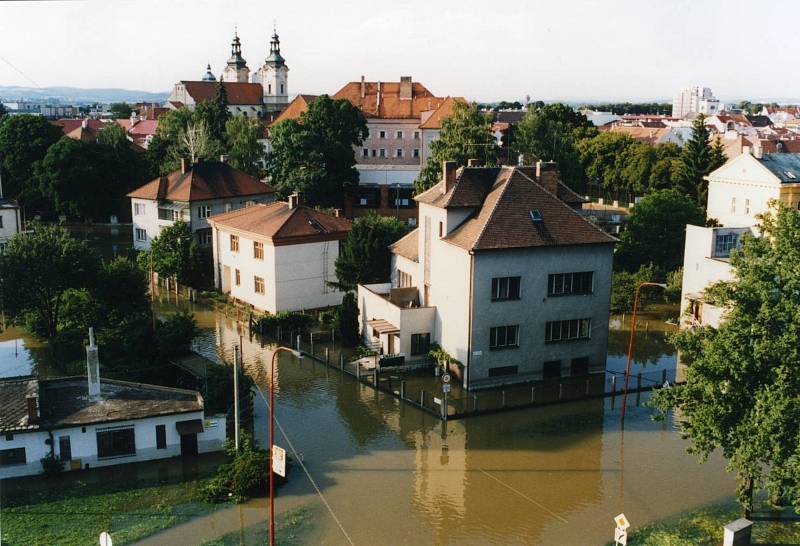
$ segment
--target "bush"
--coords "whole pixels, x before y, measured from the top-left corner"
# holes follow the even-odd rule
[[[51,452],[48,455],[40,459],[42,466],[42,474],[48,477],[53,477],[61,474],[64,469],[64,465],[62,461]]]
[[[279,327],[284,331],[296,331],[305,332],[314,323],[315,319],[312,315],[308,315],[298,312],[291,312],[286,311],[271,315],[265,315],[260,320],[260,326],[268,330],[275,330]]]
[[[654,282],[657,278],[656,267],[651,263],[640,267],[636,272],[632,273],[625,271],[615,271],[612,278],[611,303],[611,311],[617,313],[628,313],[632,311],[637,286],[642,282]],[[652,291],[642,290],[640,298],[639,309],[643,309],[646,304],[653,301]]]
[[[664,294],[665,301],[669,303],[676,303],[680,302],[682,287],[683,268],[680,267],[672,272],[668,273],[666,281],[667,287]]]
[[[216,474],[202,489],[203,496],[210,502],[218,502],[230,500],[239,503],[245,501],[250,497],[265,493],[268,481],[269,457],[267,451],[256,448],[252,435],[242,431],[240,435],[240,451],[236,451],[233,441],[229,439],[226,443],[225,449],[232,462],[219,466]],[[285,478],[276,475],[276,481],[280,485],[286,482]]]
[[[158,321],[156,331],[156,342],[159,350],[159,354],[162,358],[166,358],[188,354],[191,350],[191,343],[198,332],[196,323],[192,314],[187,312],[180,312],[170,317],[164,321]]]

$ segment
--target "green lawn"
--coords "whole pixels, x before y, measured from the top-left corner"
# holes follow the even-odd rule
[[[294,546],[306,543],[302,537],[302,531],[306,528],[306,524],[311,520],[311,514],[308,508],[299,508],[288,513],[276,522],[276,544],[282,546]],[[233,546],[262,545],[268,543],[268,527],[264,524],[246,529],[239,532],[232,532],[212,541],[206,542],[201,546]]]
[[[741,517],[741,510],[737,504],[728,503],[719,505],[713,505],[689,512],[675,518],[659,522],[636,529],[629,533],[628,545],[633,546],[720,546],[722,542],[724,525]],[[753,545],[800,545],[800,522],[770,523],[756,521],[753,530]],[[609,542],[608,546],[613,546],[613,542]]]
[[[96,544],[101,531],[110,531],[115,545],[128,544],[164,529],[216,510],[227,505],[206,503],[200,497],[199,488],[206,478],[197,478],[177,483],[144,486],[116,483],[88,484],[84,482],[74,482],[65,487],[49,489],[35,494],[23,503],[17,504],[7,497],[0,513],[3,544],[11,546],[24,545],[62,545]]]

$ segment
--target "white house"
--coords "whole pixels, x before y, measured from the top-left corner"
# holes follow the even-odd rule
[[[757,235],[758,215],[766,211],[771,200],[780,201],[793,208],[800,209],[800,154],[786,153],[762,154],[760,147],[752,151],[750,147],[744,146],[742,154],[730,160],[724,165],[708,175],[708,193],[707,218],[717,220],[721,227],[687,226],[685,246],[681,308],[682,326],[709,325],[717,328],[723,318],[724,310],[711,304],[704,296],[704,290],[717,281],[733,281],[733,273],[729,261],[731,252],[740,246],[743,236],[748,233]]]
[[[187,222],[201,245],[208,247],[211,243],[211,228],[207,220],[210,216],[258,203],[267,203],[274,200],[275,189],[264,182],[223,162],[210,162],[191,165],[187,160],[182,160],[180,170],[155,179],[128,194],[131,199],[134,248],[141,250],[149,249],[152,239],[158,236],[161,230],[179,220]]]
[[[568,375],[580,375],[605,369],[614,238],[584,219],[576,210],[584,201],[559,182],[555,163],[538,163],[535,167],[465,168],[456,171],[454,163],[446,162],[443,181],[416,197],[419,207],[419,227],[393,245],[392,276],[390,283],[358,286],[358,302],[363,340],[386,354],[403,355],[406,360],[423,359],[434,341],[463,364],[461,379],[466,389]]]
[[[350,221],[303,205],[300,196],[293,194],[288,201],[257,205],[211,217],[215,282],[217,288],[237,299],[251,305],[256,309],[273,313],[326,307],[341,304],[343,293],[328,284],[336,280],[335,265],[341,241],[346,238],[351,226]]]
[[[11,238],[22,230],[19,204],[14,199],[0,199],[0,254],[4,251],[6,245]]]
[[[42,473],[41,459],[51,454],[60,459],[68,471],[178,456],[187,457],[222,449],[226,436],[226,416],[205,417],[202,395],[195,391],[113,380],[100,379],[96,348],[92,340],[87,350],[88,376],[42,380],[34,376],[17,377],[0,380],[0,479]]]

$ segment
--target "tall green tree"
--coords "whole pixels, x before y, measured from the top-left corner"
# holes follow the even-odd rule
[[[34,165],[44,157],[48,149],[62,137],[63,133],[59,127],[38,116],[23,114],[5,117],[0,124],[0,168],[2,172],[4,197],[18,198],[25,206],[38,197],[38,182],[34,177]]]
[[[149,163],[160,175],[165,175],[178,169],[180,165],[180,153],[181,142],[187,127],[194,122],[193,113],[188,108],[183,107],[168,111],[159,118],[159,123],[154,136],[147,149],[146,156]]]
[[[252,118],[240,117],[235,117],[226,122],[226,138],[229,163],[234,167],[254,176],[258,175],[265,157],[265,150],[260,141],[263,137],[261,124]]]
[[[691,137],[684,146],[681,158],[683,164],[678,179],[680,190],[684,194],[693,198],[699,206],[705,208],[707,203],[708,182],[703,178],[726,162],[723,145],[718,141],[713,147],[709,140],[710,133],[708,128],[705,124],[705,116],[701,115],[693,121]]]
[[[707,326],[679,331],[674,340],[687,366],[685,384],[657,391],[651,403],[664,414],[674,408],[683,434],[692,442],[688,450],[704,460],[717,449],[728,462],[727,470],[736,474],[739,500],[748,516],[752,505],[753,489],[766,489],[775,503],[793,505],[800,512],[800,377],[798,370],[800,359],[800,272],[800,214],[780,204],[777,209],[764,215],[760,228],[763,237],[744,236],[740,251],[733,251],[730,260],[735,280],[714,285],[706,291],[706,298],[728,310],[719,329]]]
[[[151,243],[150,254],[153,268],[159,275],[176,279],[179,283],[199,288],[206,286],[211,268],[208,251],[200,247],[193,235],[190,226],[182,221],[178,221],[163,229]]]
[[[358,306],[355,294],[352,292],[346,292],[343,297],[342,304],[336,309],[335,326],[340,335],[341,343],[346,347],[355,347],[359,342],[358,310]]]
[[[603,188],[616,191],[623,190],[630,190],[624,179],[623,172],[626,167],[626,162],[630,155],[629,150],[635,147],[637,142],[627,134],[616,132],[607,131],[590,138],[586,138],[577,142],[576,147],[587,177],[599,183]]]
[[[564,182],[576,189],[580,189],[585,181],[585,175],[576,146],[577,141],[594,136],[597,132],[593,125],[584,115],[561,103],[545,104],[538,102],[529,106],[522,120],[517,127],[515,144],[518,152],[529,159],[537,159],[557,162]]]
[[[122,102],[112,103],[110,107],[110,112],[112,117],[116,119],[126,119],[130,117],[133,111],[130,105],[126,103]]]
[[[284,198],[295,191],[302,192],[309,204],[326,207],[342,207],[344,188],[358,185],[358,173],[355,167],[354,146],[360,146],[368,135],[366,121],[361,112],[345,99],[332,99],[324,94],[313,101],[306,112],[296,119],[282,121],[271,129],[272,151],[268,158],[268,167],[273,183],[280,196]]]
[[[615,267],[632,272],[651,262],[663,273],[672,271],[682,264],[686,224],[705,225],[704,213],[691,198],[682,195],[675,190],[660,190],[648,194],[632,209],[615,254]]]
[[[357,284],[387,282],[390,275],[390,266],[391,254],[388,246],[398,240],[406,231],[404,224],[395,218],[379,216],[372,213],[355,220],[347,237],[341,246],[340,253],[336,260],[335,267],[339,286],[345,290],[354,290]]]
[[[420,193],[438,183],[442,175],[442,165],[444,161],[454,161],[460,166],[466,166],[469,159],[478,159],[485,165],[491,165],[496,163],[498,150],[494,137],[491,132],[491,124],[489,116],[479,110],[476,104],[468,104],[457,102],[454,107],[451,115],[442,121],[442,127],[438,138],[430,144],[431,154],[414,182],[415,192]]]
[[[98,259],[86,243],[72,238],[64,228],[58,226],[34,224],[32,233],[15,235],[8,243],[4,252],[0,257],[0,286],[2,290],[3,307],[15,320],[27,324],[34,333],[52,339],[58,334],[66,292],[85,288],[94,284],[98,271]]]
[[[223,147],[225,146],[226,130],[226,124],[231,117],[228,107],[228,100],[226,90],[221,78],[216,85],[215,93],[212,99],[204,101],[196,106],[193,117],[195,123],[205,123],[208,130],[209,138],[217,142]]]

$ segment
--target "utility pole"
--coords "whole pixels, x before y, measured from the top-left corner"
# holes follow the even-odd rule
[[[234,352],[234,415],[235,431],[234,435],[235,443],[235,448],[238,454],[240,442],[239,402],[239,392],[238,377],[240,354],[241,349],[239,345],[234,345]]]

